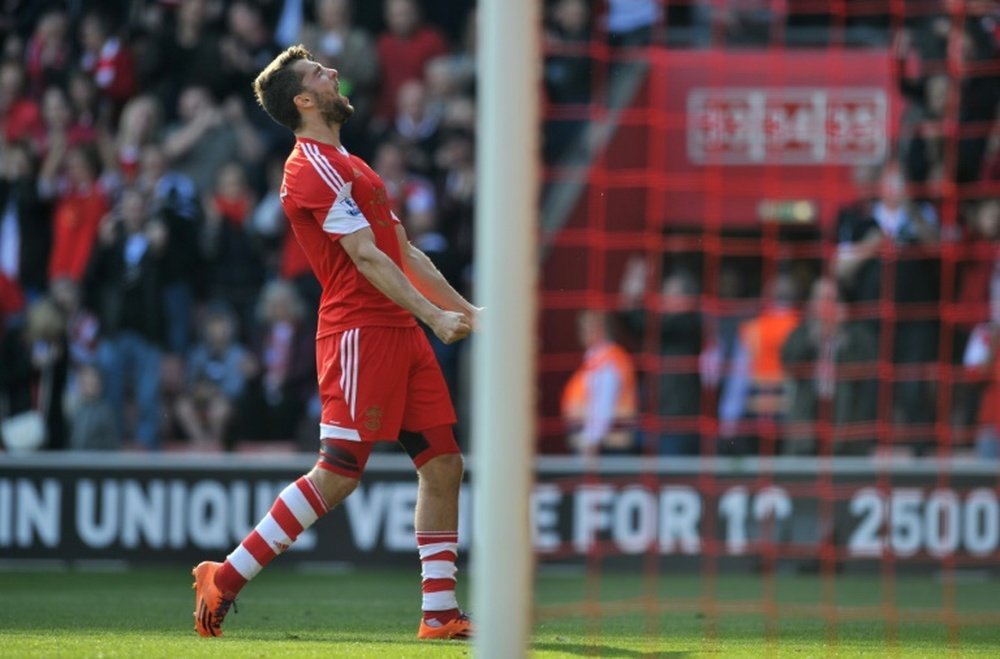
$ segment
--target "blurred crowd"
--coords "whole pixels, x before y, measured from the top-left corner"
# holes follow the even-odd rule
[[[254,104],[249,86],[256,74],[284,46],[302,42],[320,62],[340,70],[341,88],[357,109],[343,131],[346,148],[368,160],[386,182],[393,206],[411,237],[460,292],[470,289],[475,181],[475,10],[473,0],[6,0],[0,26],[0,433],[8,446],[94,449],[231,448],[273,440],[314,449],[317,416],[313,335],[319,288],[284,219],[278,196],[282,166],[293,140]],[[831,257],[707,260],[703,255],[663,255],[662,264],[637,255],[624,269],[618,311],[583,315],[578,329],[587,352],[580,372],[600,373],[601,405],[595,406],[580,378],[569,381],[563,401],[571,448],[617,452],[706,453],[869,453],[881,444],[926,452],[946,441],[994,455],[1000,433],[997,345],[1000,334],[1000,142],[997,2],[929,2],[900,18],[897,3],[837,2],[826,12],[816,3],[758,1],[548,0],[544,4],[545,161],[552,162],[579,147],[597,87],[617,73],[614,50],[638,47],[885,47],[894,54],[897,83],[906,104],[891,161],[879,169],[858,170],[858,202],[842,210],[836,226],[809,239]],[[433,344],[454,394],[461,399],[460,346]]]
[[[0,431],[7,446],[95,449],[135,446],[150,450],[168,447],[229,448],[249,440],[290,440],[302,435],[313,449],[318,418],[314,356],[315,309],[321,291],[284,219],[278,196],[283,164],[294,137],[272,122],[253,101],[250,82],[287,44],[304,43],[321,63],[339,69],[342,89],[357,110],[343,132],[347,148],[369,161],[386,182],[392,205],[408,232],[458,290],[468,288],[474,184],[474,15],[472,2],[426,3],[404,0],[365,3],[342,0],[104,0],[100,2],[17,0],[4,3],[0,27],[0,362]],[[436,345],[450,382],[455,381],[455,348]]]
[[[888,49],[904,108],[887,163],[856,169],[857,201],[843,208],[832,227],[763,225],[746,235],[723,231],[720,256],[692,246],[669,254],[634,255],[624,266],[617,310],[583,311],[578,328],[584,358],[563,392],[561,410],[571,450],[607,453],[770,455],[868,455],[879,452],[913,455],[960,452],[996,459],[1000,434],[1000,169],[1000,2],[907,4],[905,13],[891,3],[822,3],[694,2],[685,3],[619,2],[621,32],[608,45],[682,47],[883,47]],[[584,80],[598,60],[571,46],[599,39],[585,1],[561,0],[554,5],[549,39],[558,46],[545,71],[550,97],[578,104],[589,99],[571,79]],[[690,228],[667,228],[673,235],[706,238],[694,219]],[[548,127],[565,132],[570,122],[555,119]],[[579,390],[581,379],[591,383],[585,394]]]

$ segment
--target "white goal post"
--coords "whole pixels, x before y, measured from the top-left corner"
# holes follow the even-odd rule
[[[531,627],[533,594],[532,549],[529,530],[529,498],[533,479],[535,376],[535,335],[539,166],[540,4],[536,0],[480,0],[477,41],[477,196],[475,226],[475,301],[486,308],[473,348],[472,467],[473,502],[472,609],[476,626],[474,647],[477,658],[505,658],[527,656]]]

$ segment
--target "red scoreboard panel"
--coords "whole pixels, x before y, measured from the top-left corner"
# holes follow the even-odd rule
[[[666,196],[660,206],[666,223],[737,225],[756,223],[762,202],[808,202],[818,210],[818,219],[827,222],[835,218],[836,208],[857,198],[854,173],[855,167],[879,165],[890,153],[901,107],[889,55],[885,50],[834,51],[780,50],[755,52],[735,51],[656,51],[650,57],[649,93],[637,99],[649,113],[650,148],[647,161],[657,187]]]

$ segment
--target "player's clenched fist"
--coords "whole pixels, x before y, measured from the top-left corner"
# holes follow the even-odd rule
[[[471,333],[472,327],[468,318],[464,314],[450,311],[441,311],[434,319],[430,326],[435,335],[445,344],[450,344],[465,338]]]

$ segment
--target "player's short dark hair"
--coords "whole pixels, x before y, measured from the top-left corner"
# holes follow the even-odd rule
[[[301,118],[293,100],[296,95],[302,92],[302,76],[293,70],[292,66],[299,60],[314,60],[310,51],[300,44],[288,48],[281,53],[260,72],[253,84],[256,99],[272,119],[293,131],[299,128]]]

